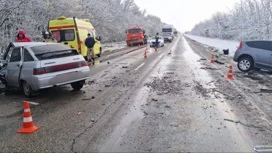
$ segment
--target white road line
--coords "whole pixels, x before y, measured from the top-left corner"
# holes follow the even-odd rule
[[[39,103],[33,102],[28,102],[29,104],[36,105],[41,105]]]
[[[135,70],[136,71],[140,68],[146,64],[144,63],[142,63],[142,64],[138,66]]]
[[[160,55],[159,58],[160,58],[164,55]]]

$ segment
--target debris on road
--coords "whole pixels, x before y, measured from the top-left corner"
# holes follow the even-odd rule
[[[106,83],[105,87],[111,87],[111,85],[107,84]]]
[[[226,63],[216,60],[215,59],[215,63],[217,63],[223,65]]]
[[[87,83],[89,84],[94,84],[95,82],[96,81],[92,80]]]
[[[152,98],[152,101],[158,101],[158,99]]]
[[[200,69],[209,70],[220,70],[218,68],[214,68],[206,66],[207,67],[200,67]]]
[[[93,97],[92,95],[92,99],[95,99],[94,95]]]
[[[93,118],[91,118],[91,122],[95,122],[95,119]]]
[[[122,68],[126,69],[127,68],[129,67],[127,66],[122,66]]]
[[[228,94],[217,89],[212,89],[212,90],[222,94],[230,98],[234,99],[235,97],[232,96]]]
[[[223,119],[226,121],[232,122],[237,124],[241,122],[240,121],[236,121],[229,119]]]
[[[260,89],[260,92],[265,93],[272,93],[272,89]]]
[[[88,100],[92,100],[89,98],[84,98],[81,100],[87,101]]]
[[[78,112],[78,115],[82,114],[82,112]]]

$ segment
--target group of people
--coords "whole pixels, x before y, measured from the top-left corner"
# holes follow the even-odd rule
[[[19,31],[16,38],[16,42],[30,42],[32,41],[28,36],[27,38],[26,34],[24,30],[19,30]],[[53,38],[51,33],[47,31],[45,31],[41,34],[43,34],[43,38],[44,38],[43,42],[58,42]]]

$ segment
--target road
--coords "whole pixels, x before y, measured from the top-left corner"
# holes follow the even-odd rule
[[[253,148],[258,145],[271,145],[272,140],[271,121],[271,104],[264,107],[254,103],[257,97],[259,102],[266,99],[257,93],[253,97],[240,88],[248,86],[239,81],[228,81],[224,75],[226,65],[215,65],[210,63],[207,56],[210,54],[199,44],[181,36],[155,53],[154,49],[148,49],[148,58],[144,59],[144,48],[131,51],[127,49],[113,54],[107,55],[97,60],[96,66],[90,66],[91,75],[82,91],[74,92],[70,86],[58,87],[42,91],[40,96],[32,99],[26,99],[22,93],[16,92],[6,95],[0,95],[0,147],[3,152],[119,152],[243,152],[253,152]],[[35,124],[41,126],[41,130],[29,135],[23,135],[15,132],[22,126],[23,100],[35,102],[40,105],[31,105],[32,116]]]

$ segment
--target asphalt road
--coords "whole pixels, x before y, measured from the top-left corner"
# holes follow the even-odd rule
[[[150,48],[148,52],[148,58],[144,60],[144,48],[130,52],[132,50],[125,50],[99,58],[95,66],[90,66],[91,75],[82,91],[74,92],[69,85],[45,90],[41,92],[41,96],[30,99],[26,99],[22,93],[16,92],[6,95],[0,95],[0,144],[1,152],[112,152],[232,152],[253,152],[253,148],[258,145],[269,145],[272,139],[271,133],[271,118],[265,118],[262,123],[263,128],[246,126],[254,117],[250,118],[246,110],[238,110],[244,105],[232,105],[232,101],[225,95],[214,90],[221,90],[222,84],[237,93],[236,88],[223,77],[217,78],[216,73],[207,69],[202,69],[203,65],[212,66],[209,62],[199,62],[202,56],[197,49],[191,49],[198,44],[189,43],[181,36],[172,43],[168,44],[157,52]],[[24,99],[35,102],[40,105],[31,105],[32,116],[35,124],[41,126],[41,130],[29,135],[23,135],[15,132],[22,126],[23,104]],[[238,99],[237,95],[233,95],[233,99]],[[239,119],[245,119],[241,123]],[[241,103],[245,102],[240,99]]]

